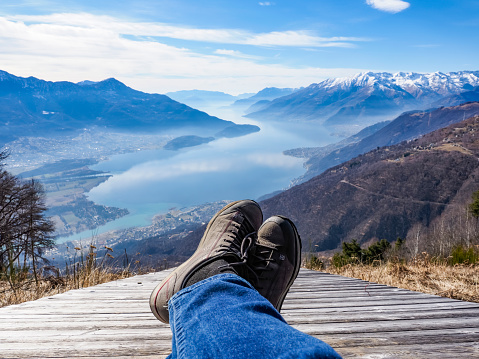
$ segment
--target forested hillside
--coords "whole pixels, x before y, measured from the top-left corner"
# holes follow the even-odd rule
[[[403,142],[395,146],[378,148],[332,168],[307,182],[292,188],[276,196],[261,202],[265,215],[282,214],[290,217],[295,221],[302,236],[304,245],[317,245],[319,250],[332,249],[338,247],[340,243],[354,238],[363,241],[386,238],[391,242],[399,236],[404,238],[415,224],[428,225],[437,217],[446,211],[463,209],[471,197],[472,192],[479,188],[479,115],[433,132],[415,140]]]
[[[407,140],[411,140],[433,131],[458,122],[475,115],[479,115],[479,102],[471,102],[449,107],[444,107],[422,111],[415,111],[404,113],[389,123],[370,135],[356,142],[328,152],[319,152],[311,156],[306,163],[307,173],[298,179],[298,181],[304,181],[320,174],[329,168],[349,160],[359,155],[379,147],[394,145]]]

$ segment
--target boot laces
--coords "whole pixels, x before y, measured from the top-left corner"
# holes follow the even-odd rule
[[[227,237],[221,245],[222,249],[225,253],[233,253],[239,260],[220,267],[220,269],[229,267],[241,271],[241,276],[253,285],[257,290],[262,288],[258,285],[264,277],[266,273],[275,269],[269,263],[275,262],[274,253],[279,248],[263,246],[257,243],[258,236],[256,230],[249,233],[246,227],[234,221],[232,223],[234,228],[226,233]]]
[[[243,225],[233,220],[231,223],[232,228],[231,228],[225,232],[226,237],[220,247],[224,253],[232,253],[239,257],[241,262],[245,261],[248,257],[248,253],[255,242],[256,231],[253,231],[249,233],[247,228]]]
[[[241,270],[241,276],[254,286],[257,289],[262,289],[261,280],[265,278],[268,272],[274,270],[274,267],[270,265],[271,262],[275,262],[274,253],[279,248],[262,246],[257,241],[258,237],[256,232],[252,232],[241,238],[239,234],[230,233],[227,241],[229,245],[224,244],[230,252],[233,247],[233,251],[239,259],[237,262],[233,262],[223,266],[233,268],[236,270]]]
[[[220,245],[225,253],[233,253],[238,259],[238,261],[230,263],[221,267],[219,269],[228,267],[241,270],[242,276],[250,282],[253,280],[257,281],[257,275],[248,264],[248,259],[253,250],[256,243],[257,237],[256,231],[251,232],[244,235],[240,232],[245,232],[245,228],[236,222],[233,222],[235,229],[234,231],[228,231],[224,243]]]
[[[256,286],[258,290],[263,288],[259,285],[262,279],[266,278],[267,272],[274,270],[274,267],[269,264],[276,261],[273,253],[279,249],[277,248],[266,247],[261,245],[257,245],[255,250],[252,254],[249,263],[250,268],[256,276]]]

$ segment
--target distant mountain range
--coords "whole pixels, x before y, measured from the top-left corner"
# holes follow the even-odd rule
[[[451,106],[456,106],[466,102],[479,102],[479,86],[477,86],[471,90],[459,93],[454,95],[448,96],[439,100],[432,104],[432,107],[438,108],[436,107]]]
[[[104,128],[110,130],[137,132],[148,131],[157,131],[190,127],[201,129],[202,134],[210,135],[210,132],[217,132],[234,125],[232,121],[225,121],[189,107],[160,94],[149,94],[134,90],[113,78],[98,82],[85,81],[77,84],[69,82],[52,82],[40,80],[32,77],[26,78],[17,77],[0,70],[0,143],[8,142],[20,136],[52,136],[72,133],[78,130],[91,127]]]
[[[465,207],[473,192],[479,188],[479,115],[476,116],[435,131],[411,141],[404,141],[397,145],[378,148],[331,168],[308,181],[260,203],[266,216],[280,213],[289,217],[295,222],[303,240],[303,246],[307,252],[309,246],[318,250],[336,249],[341,242],[356,239],[363,242],[375,239],[395,240],[398,236],[405,238],[415,224],[428,225],[446,210],[455,211]],[[415,115],[412,119],[424,123],[429,116]],[[440,109],[443,114],[452,113],[453,109]]]
[[[376,148],[397,144],[403,141],[414,139],[430,132],[479,114],[479,102],[469,102],[461,105],[450,107],[443,107],[436,109],[432,109],[425,111],[417,111],[407,112],[401,115],[394,120],[388,123],[380,123],[369,127],[365,129],[358,134],[338,143],[321,148],[297,149],[284,152],[298,157],[307,157],[308,159],[305,164],[307,171],[304,175],[294,181],[294,183],[301,183],[318,175],[329,168],[335,166],[352,158]]]
[[[434,107],[443,99],[473,90],[479,83],[479,71],[461,71],[459,72],[443,73],[439,72],[422,74],[416,73],[361,73],[353,77],[328,79],[274,100],[259,110],[249,113],[247,117],[262,120],[313,121],[323,125],[335,127],[356,124],[364,126],[385,120],[391,119],[406,111],[424,109]]]
[[[248,113],[258,111],[266,107],[274,100],[280,97],[289,95],[298,90],[299,89],[288,88],[284,88],[268,87],[251,96],[241,99],[236,100],[232,105],[234,107],[245,109],[245,112]]]
[[[245,98],[250,96],[253,94],[246,94],[235,96],[222,92],[217,91],[195,90],[183,90],[181,91],[169,92],[165,94],[169,97],[177,101],[185,104],[194,108],[198,108],[212,106],[227,106],[239,99]]]
[[[265,107],[273,100],[280,97],[289,95],[298,89],[269,87],[255,93],[246,93],[235,96],[221,92],[216,91],[194,90],[186,90],[166,93],[166,95],[175,100],[195,108],[222,107],[232,107],[236,110],[240,110],[246,113],[254,112]]]

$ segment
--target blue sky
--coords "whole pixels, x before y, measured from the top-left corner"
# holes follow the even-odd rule
[[[332,77],[349,76],[362,71],[421,72],[479,70],[479,0],[429,0],[417,1],[387,0],[305,0],[291,1],[209,0],[5,0],[0,3],[0,69],[18,76],[32,76],[53,81],[99,80],[114,77],[138,90],[160,93],[188,89],[216,90],[234,94],[257,91],[265,87],[301,87]]]

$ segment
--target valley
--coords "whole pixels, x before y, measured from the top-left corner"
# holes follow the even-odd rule
[[[107,132],[96,129],[85,129],[80,135],[53,138],[37,137],[24,137],[9,143],[5,148],[9,152],[8,167],[11,172],[23,178],[33,178],[38,180],[43,184],[46,194],[47,215],[52,217],[55,224],[57,236],[67,236],[92,230],[109,222],[122,217],[129,213],[128,209],[101,205],[88,200],[86,194],[93,188],[110,178],[112,174],[91,170],[89,167],[107,159],[111,156],[124,153],[131,153],[162,148],[173,136],[163,135],[157,135],[118,133]]]
[[[51,255],[67,255],[68,248],[92,242],[141,254],[143,262],[155,258],[179,261],[191,252],[201,236],[201,229],[213,214],[228,201],[244,198],[260,200],[266,215],[280,212],[294,220],[310,244],[324,250],[335,250],[344,239],[357,238],[361,241],[407,236],[414,223],[430,223],[455,201],[462,202],[454,196],[457,191],[468,192],[475,182],[471,178],[474,168],[465,168],[475,153],[468,145],[452,138],[447,142],[429,141],[426,134],[479,114],[478,103],[460,101],[476,97],[477,72],[444,74],[430,74],[415,82],[415,91],[404,85],[412,74],[360,74],[350,79],[333,79],[301,89],[265,89],[255,94],[234,97],[205,91],[186,91],[172,96],[200,106],[205,112],[195,110],[163,96],[140,93],[112,79],[96,83],[62,85],[80,99],[87,94],[104,99],[84,113],[59,100],[66,92],[49,97],[49,88],[57,88],[55,83],[39,86],[35,79],[22,79],[6,76],[8,83],[22,83],[31,94],[41,90],[44,99],[32,107],[24,107],[33,117],[53,115],[38,111],[44,106],[53,106],[63,114],[69,129],[61,135],[55,130],[51,137],[40,131],[37,136],[18,136],[10,129],[11,140],[3,148],[9,152],[8,169],[23,178],[35,178],[45,186],[48,214],[55,223],[59,246]],[[382,114],[362,118],[347,108],[354,106],[373,106],[371,98],[382,103]],[[393,113],[407,109],[413,104],[424,106],[434,100],[438,104],[447,103],[455,106],[405,112],[391,119]],[[462,190],[462,180],[451,181],[444,176],[452,170],[464,174],[470,183]],[[79,126],[89,111],[104,114],[86,127]],[[266,112],[288,102],[284,118]],[[431,179],[442,186],[436,198],[429,183]],[[451,82],[447,92],[435,79],[440,77]],[[392,90],[402,94],[391,108]],[[317,108],[307,116],[303,114],[314,109],[305,103],[315,103]],[[417,173],[424,173],[426,183],[421,181]],[[431,87],[426,87],[425,77],[432,81]],[[319,101],[320,96],[331,96],[327,101]],[[387,191],[382,181],[392,184]],[[403,149],[412,140],[415,146]],[[161,116],[164,111],[169,112],[166,120]],[[350,95],[351,86],[359,89]],[[108,113],[113,107],[118,116]],[[377,93],[390,94],[384,98]]]

